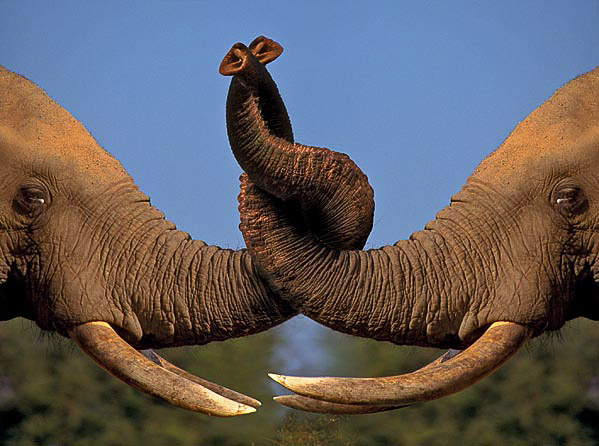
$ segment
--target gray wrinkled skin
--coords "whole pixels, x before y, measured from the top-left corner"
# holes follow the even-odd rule
[[[198,344],[256,333],[284,321],[296,313],[287,303],[280,301],[259,277],[246,251],[225,250],[190,239],[189,235],[177,230],[137,187],[122,166],[100,146],[79,122],[30,81],[0,67],[0,321],[21,316],[35,321],[41,328],[65,335],[74,326],[90,321],[107,321],[129,342],[138,347],[155,347]]]
[[[240,196],[241,228],[249,250],[264,276],[276,291],[309,317],[334,329],[356,335],[403,344],[461,348],[472,343],[492,322],[509,321],[530,327],[535,335],[560,328],[568,320],[579,316],[599,320],[599,74],[598,68],[571,81],[521,123],[501,146],[482,163],[448,207],[439,212],[436,219],[408,240],[367,252],[328,248],[314,235],[320,231],[298,216],[296,203],[285,202],[284,186],[278,191],[276,185],[264,192],[250,182],[245,183]],[[262,135],[269,130],[257,118],[251,127],[245,122],[247,146],[236,148],[255,155],[261,151],[270,157],[280,142],[250,137],[252,132]],[[335,175],[335,168],[326,169],[322,164],[312,166],[322,180],[321,187],[333,190],[346,179]],[[305,166],[306,155],[298,153],[291,166]],[[277,166],[276,162],[258,160],[255,165]],[[251,116],[250,110],[244,112],[240,105],[237,117]],[[265,175],[250,165],[248,175]],[[294,198],[301,208],[302,196]],[[293,171],[285,173],[293,179]]]

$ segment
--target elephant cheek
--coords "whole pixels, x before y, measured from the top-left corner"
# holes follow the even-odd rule
[[[459,332],[459,337],[468,344],[474,340],[484,328],[497,321],[507,321],[541,330],[547,329],[552,330],[559,329],[565,322],[566,306],[568,298],[563,296],[563,290],[556,290],[550,279],[547,275],[537,271],[537,273],[531,271],[527,277],[517,273],[508,274],[496,280],[487,295],[483,296],[478,304],[471,306],[463,320]]]
[[[104,285],[102,280],[96,277],[89,277],[84,273],[77,274],[63,274],[60,280],[52,283],[46,311],[42,311],[37,321],[41,328],[57,331],[66,337],[68,331],[75,326],[88,322],[97,321],[107,322],[114,327],[127,342],[134,343],[142,338],[143,332],[139,321],[135,313],[126,305],[117,300],[112,298]],[[38,308],[44,308],[39,304]]]

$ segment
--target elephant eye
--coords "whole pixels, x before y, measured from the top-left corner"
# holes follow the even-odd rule
[[[14,199],[13,204],[14,209],[19,213],[23,215],[26,215],[32,218],[39,216],[49,203],[49,195],[41,186],[24,186],[19,189]]]
[[[554,196],[554,203],[559,213],[565,217],[571,217],[585,211],[588,205],[588,202],[583,192],[579,187],[571,186],[567,186],[557,190]]]

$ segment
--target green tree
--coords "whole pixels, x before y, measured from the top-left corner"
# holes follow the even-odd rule
[[[20,446],[85,445],[190,445],[213,446],[262,445],[275,429],[276,417],[267,414],[274,411],[273,403],[264,408],[260,422],[256,422],[256,414],[228,419],[209,417],[175,408],[138,392],[105,373],[68,341],[56,338],[40,339],[40,330],[27,322],[17,320],[0,325],[0,444]],[[272,331],[253,337],[210,344],[200,347],[161,350],[161,354],[190,372],[267,401],[273,393],[264,371],[270,368],[270,360],[277,336],[276,332]]]
[[[488,445],[595,445],[599,443],[599,363],[597,359],[599,340],[599,324],[580,320],[565,328],[559,338],[544,337],[534,341],[493,375],[465,391],[441,400],[386,413],[349,417],[305,414],[277,407],[270,399],[275,386],[269,383],[264,374],[268,369],[286,371],[283,364],[273,364],[274,353],[280,344],[278,329],[260,335],[203,346],[160,351],[171,361],[194,373],[256,397],[265,403],[257,414],[229,419],[212,418],[171,407],[131,389],[102,371],[69,342],[53,337],[40,338],[40,331],[27,322],[17,320],[0,325],[0,445],[51,445],[238,446],[313,446]],[[398,346],[360,339],[324,330],[319,344],[330,354],[320,369],[300,370],[304,373],[372,376],[401,373],[418,368],[442,352],[432,350]]]
[[[597,360],[599,341],[599,323],[581,320],[573,322],[563,330],[559,337],[547,335],[533,341],[493,375],[465,391],[444,399],[384,413],[351,417],[335,417],[303,415],[289,415],[290,426],[281,428],[280,436],[295,431],[293,426],[326,424],[330,427],[321,433],[322,445],[337,446],[463,445],[517,445],[570,446],[599,444],[599,364]],[[331,373],[336,375],[377,376],[401,373],[416,369],[443,352],[434,350],[394,346],[390,344],[354,338],[327,331],[325,337],[332,355],[338,360],[329,370],[320,370],[316,373]]]

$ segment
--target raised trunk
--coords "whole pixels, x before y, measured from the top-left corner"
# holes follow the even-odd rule
[[[287,115],[276,85],[263,65],[242,44],[236,44],[226,58],[223,64],[234,55],[244,61],[244,69],[237,72],[231,83],[227,99],[227,129],[232,150],[242,168],[258,186],[286,201],[294,202],[297,209],[301,211],[300,219],[305,220],[313,233],[327,246],[342,249],[359,249],[363,247],[372,227],[374,208],[373,192],[366,177],[346,155],[325,149],[294,144],[290,129],[286,131],[286,122],[277,116]],[[331,187],[330,178],[342,179]]]
[[[347,155],[325,149],[292,144],[271,129],[273,110],[284,109],[277,87],[267,71],[243,45],[237,44],[225,58],[224,65],[235,55],[237,64],[227,100],[227,126],[231,147],[238,161],[251,179],[243,178],[240,198],[241,228],[250,252],[257,260],[263,274],[280,294],[309,317],[338,331],[399,343],[458,346],[460,329],[467,310],[468,291],[463,271],[455,271],[467,259],[455,257],[466,253],[448,246],[444,237],[433,231],[420,232],[413,240],[368,253],[345,251],[362,247],[371,229],[374,208],[373,193],[366,177]],[[453,298],[454,293],[463,294],[460,298]]]
[[[421,231],[394,246],[366,252],[347,251],[338,246],[326,246],[314,234],[318,219],[303,223],[298,217],[297,206],[287,200],[291,197],[300,203],[300,208],[328,209],[325,193],[344,187],[349,197],[352,190],[359,190],[359,175],[351,175],[342,168],[305,169],[303,160],[328,167],[345,161],[319,148],[314,156],[307,148],[282,144],[270,136],[258,109],[260,101],[238,101],[228,116],[240,135],[230,135],[238,159],[253,181],[264,176],[286,178],[279,182],[310,184],[300,195],[290,195],[290,188],[275,181],[256,182],[264,191],[245,181],[240,196],[241,228],[249,250],[274,290],[311,318],[340,331],[376,339],[415,345],[468,347],[463,353],[407,375],[377,378],[308,378],[271,375],[273,379],[304,398],[286,397],[282,403],[319,412],[356,413],[373,408],[377,410],[425,401],[451,394],[485,377],[511,357],[529,338],[546,330],[559,329],[567,319],[584,313],[575,299],[588,300],[594,288],[590,272],[587,248],[588,216],[584,217],[590,202],[587,164],[592,165],[597,133],[592,131],[597,108],[595,99],[597,71],[577,78],[521,123],[500,149],[484,162],[449,206]],[[327,212],[327,228],[346,228],[337,210],[343,197]],[[344,162],[350,170],[358,167]]]

